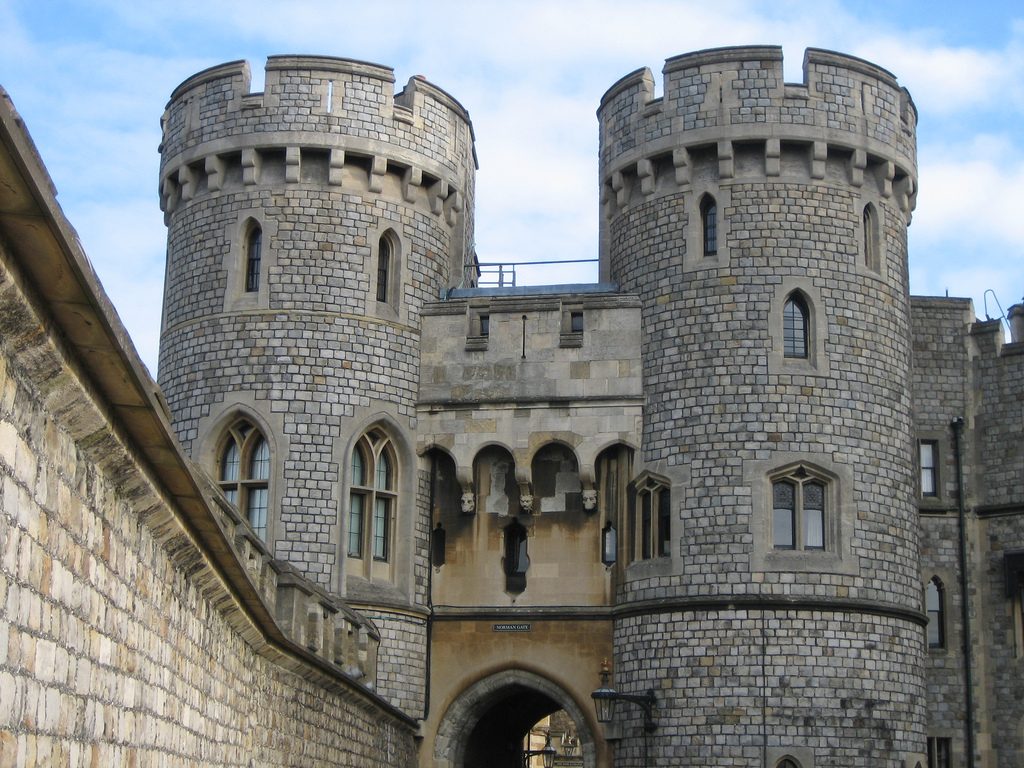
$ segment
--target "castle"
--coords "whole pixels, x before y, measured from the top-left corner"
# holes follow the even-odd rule
[[[1002,768],[1024,764],[1024,448],[1024,305],[1010,308],[1011,343],[998,320],[976,323],[969,299],[908,297],[907,232],[917,193],[915,104],[891,73],[857,58],[810,48],[801,84],[784,83],[778,47],[742,47],[688,53],[665,62],[663,97],[645,68],[615,82],[599,103],[600,282],[579,286],[485,286],[474,244],[474,134],[467,109],[443,90],[416,76],[396,95],[390,68],[330,57],[271,56],[263,93],[251,93],[248,64],[236,61],[195,74],[173,91],[162,121],[160,203],[169,229],[158,387],[147,376],[60,211],[42,165],[5,99],[0,164],[0,548],[0,764],[505,767],[525,765]]]

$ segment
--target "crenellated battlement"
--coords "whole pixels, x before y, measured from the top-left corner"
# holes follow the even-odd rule
[[[264,91],[250,93],[251,75],[247,61],[237,61],[213,67],[188,78],[173,91],[162,120],[160,207],[169,215],[182,203],[206,192],[217,192],[228,187],[318,181],[334,186],[352,186],[362,191],[383,192],[391,175],[398,178],[396,188],[407,202],[421,201],[435,213],[461,211],[466,197],[472,195],[472,176],[476,163],[473,129],[467,111],[456,99],[418,75],[410,79],[403,90],[395,94],[392,68],[349,59],[303,56],[268,57]]]
[[[727,180],[735,173],[737,147],[760,146],[763,175],[775,176],[801,165],[781,160],[790,151],[807,155],[806,174],[809,179],[825,178],[827,158],[843,158],[850,185],[861,186],[866,168],[876,173],[884,197],[898,190],[900,208],[909,214],[916,194],[916,109],[909,94],[888,71],[858,58],[818,49],[807,49],[804,59],[804,82],[797,84],[784,83],[782,49],[773,46],[709,49],[668,59],[664,66],[664,96],[655,98],[655,81],[649,68],[636,70],[615,83],[604,95],[598,112],[601,128],[601,175],[606,189],[621,208],[635,186],[646,195],[654,192],[658,167],[665,167],[679,186],[690,182],[690,150],[710,150],[717,154],[719,177]]]

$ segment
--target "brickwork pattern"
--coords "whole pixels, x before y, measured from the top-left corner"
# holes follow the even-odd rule
[[[615,642],[619,650],[615,684],[624,692],[641,693],[651,687],[656,693],[658,719],[664,726],[651,741],[648,765],[760,766],[764,747],[813,749],[814,765],[898,768],[904,764],[898,755],[916,751],[924,737],[913,724],[923,722],[924,692],[920,671],[907,665],[906,656],[919,656],[924,637],[918,625],[892,618],[819,611],[720,611],[674,612],[616,620]],[[624,739],[617,752],[617,764],[639,765],[643,749],[638,708],[625,709]]]
[[[0,602],[4,607],[0,628],[0,764],[131,765],[299,766],[319,763],[343,766],[412,766],[416,749],[408,727],[367,705],[342,686],[327,688],[286,670],[256,652],[233,630],[191,570],[183,571],[145,523],[139,497],[123,495],[116,479],[101,473],[89,448],[76,445],[4,356],[0,360]]]

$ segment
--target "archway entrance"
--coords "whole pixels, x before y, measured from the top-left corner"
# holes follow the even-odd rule
[[[524,741],[534,725],[550,715],[562,711],[572,726],[575,756],[571,763],[559,761],[555,763],[581,765],[585,768],[596,768],[594,741],[579,706],[563,689],[541,676],[521,670],[508,670],[479,681],[465,690],[453,703],[445,714],[439,727],[434,747],[435,765],[451,768],[524,768]],[[566,752],[557,740],[553,745],[561,756]]]

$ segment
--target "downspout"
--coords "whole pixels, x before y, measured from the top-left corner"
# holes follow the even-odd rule
[[[966,764],[967,768],[975,768],[975,721],[973,691],[972,640],[968,587],[968,548],[966,528],[966,505],[964,487],[962,450],[963,417],[956,417],[951,422],[954,438],[958,502],[959,558],[961,602],[962,614],[962,650],[964,662],[965,706],[965,730]]]
[[[425,666],[424,700],[422,720],[426,723],[430,709],[432,638],[432,628],[434,611],[432,597],[433,553],[433,513],[435,506],[436,483],[437,477],[437,455],[431,454],[429,499],[428,500],[429,511],[428,536],[427,540],[428,548],[427,591],[427,604]]]

